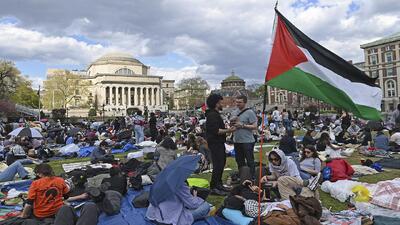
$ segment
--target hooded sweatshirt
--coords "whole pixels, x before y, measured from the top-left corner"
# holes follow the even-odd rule
[[[281,164],[278,166],[273,165],[273,164],[270,160],[269,163],[269,168],[272,174],[276,176],[278,178],[282,176],[286,176],[297,177],[301,179],[297,166],[294,161],[286,156],[282,150],[278,149],[273,149],[269,154],[273,153],[271,152],[276,152],[281,159]]]

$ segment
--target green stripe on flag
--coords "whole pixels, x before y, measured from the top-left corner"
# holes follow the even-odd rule
[[[296,67],[282,74],[267,82],[269,86],[280,88],[300,93],[320,100],[330,104],[334,106],[342,108],[348,111],[353,112],[355,116],[369,120],[381,120],[381,113],[377,109],[367,106],[355,104],[348,95],[341,90],[335,87],[315,76],[311,74],[305,72],[300,69]]]

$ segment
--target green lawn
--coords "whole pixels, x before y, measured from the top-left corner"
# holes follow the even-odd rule
[[[400,170],[391,169],[375,175],[363,176],[358,181],[370,183],[375,183],[379,181],[393,179],[400,176]],[[346,209],[346,204],[338,201],[330,197],[330,195],[321,191],[320,192],[320,198],[324,207],[330,208],[333,211],[338,211]],[[58,175],[64,172],[62,168],[61,164],[68,163],[87,161],[89,161],[89,158],[74,158],[60,161],[53,161],[48,163],[54,168],[56,174]],[[355,152],[351,157],[347,158],[347,161],[352,164],[360,164],[360,159],[363,158],[367,159],[368,158],[374,161],[378,160],[380,158],[366,157],[362,156]],[[223,197],[217,196],[209,196],[208,201],[217,207],[221,205],[223,201]],[[233,157],[228,157],[226,167],[235,170],[237,169],[236,163]],[[211,177],[211,173],[205,174],[193,175],[193,177],[200,177],[205,179],[210,180]],[[223,176],[223,180],[224,182],[232,171],[224,171]],[[271,147],[263,149],[263,162],[265,162],[265,152],[270,151]],[[126,152],[125,154],[117,154],[116,157],[122,159],[126,156]],[[256,162],[258,161],[259,153],[255,153]]]

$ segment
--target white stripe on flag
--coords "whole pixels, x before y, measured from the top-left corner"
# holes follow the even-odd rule
[[[307,73],[311,74],[330,84],[336,88],[341,90],[349,96],[355,104],[372,107],[380,111],[381,109],[382,92],[380,88],[376,87],[372,87],[368,85],[361,83],[352,82],[347,79],[324,67],[316,62],[308,51],[309,50],[299,47],[307,57],[308,61],[296,65],[296,67]]]

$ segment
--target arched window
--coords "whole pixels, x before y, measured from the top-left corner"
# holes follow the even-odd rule
[[[395,97],[396,95],[396,85],[394,81],[392,80],[388,80],[386,83],[386,89],[387,97]]]
[[[134,73],[133,71],[127,68],[122,68],[118,70],[114,73],[116,74],[121,75],[133,75]]]

